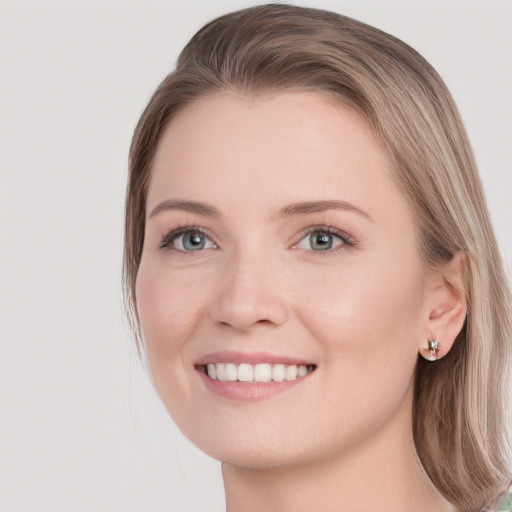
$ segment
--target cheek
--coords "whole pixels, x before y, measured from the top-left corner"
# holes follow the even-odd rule
[[[299,307],[302,323],[323,348],[321,365],[326,370],[317,376],[321,381],[320,387],[327,391],[323,395],[330,420],[325,423],[333,426],[333,437],[341,432],[348,436],[363,437],[389,419],[410,392],[417,360],[418,341],[422,331],[421,320],[422,277],[416,267],[409,262],[382,258],[377,265],[348,266],[331,273],[330,285],[322,289],[313,287],[319,278],[305,280],[301,289],[316,290],[307,297],[298,294],[297,304],[315,304],[314,308]],[[335,412],[343,410],[343,416]]]
[[[167,390],[186,385],[186,377],[182,362],[188,334],[193,330],[197,320],[199,299],[197,289],[193,286],[188,286],[184,283],[177,282],[172,272],[163,271],[154,264],[148,264],[142,262],[137,275],[136,288],[137,307],[141,324],[146,354],[152,379],[155,387],[166,404],[172,396]]]
[[[403,368],[408,375],[415,364],[421,334],[423,279],[415,255],[402,257],[391,254],[381,254],[364,261],[360,259],[353,263],[349,262],[330,273],[329,286],[318,288],[319,275],[303,284],[302,289],[314,290],[308,297],[299,296],[297,303],[315,304],[315,308],[301,308],[302,321],[317,338],[323,341],[332,361],[340,359],[352,364],[351,368],[360,374],[368,375],[372,368],[388,363],[387,367]]]

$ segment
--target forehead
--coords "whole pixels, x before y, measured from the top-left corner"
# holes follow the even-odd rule
[[[213,199],[231,203],[241,200],[257,203],[255,195],[264,196],[269,200],[286,201],[340,199],[339,195],[348,196],[354,201],[367,201],[367,196],[375,195],[398,194],[390,178],[389,159],[364,118],[355,109],[318,93],[302,91],[288,91],[269,95],[250,97],[230,92],[225,92],[201,98],[182,110],[164,131],[154,158],[147,205],[178,195],[209,202]]]

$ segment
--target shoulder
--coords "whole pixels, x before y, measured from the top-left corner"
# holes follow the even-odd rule
[[[512,512],[512,488],[500,494],[481,512]]]

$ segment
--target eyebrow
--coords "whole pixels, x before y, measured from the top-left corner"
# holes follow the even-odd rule
[[[309,201],[294,203],[283,208],[277,213],[277,218],[283,218],[298,215],[303,215],[331,210],[341,210],[353,212],[365,217],[374,222],[370,215],[366,212],[353,204],[344,201],[332,200],[323,200],[321,201]],[[178,210],[190,212],[209,217],[220,217],[219,210],[210,204],[202,202],[178,200],[167,200],[158,204],[151,212],[148,219],[163,211],[168,210]]]
[[[165,210],[178,210],[190,212],[209,217],[215,217],[219,216],[219,211],[213,206],[206,203],[193,201],[171,200],[166,200],[156,206],[151,212],[148,219]]]
[[[280,210],[277,217],[286,217],[296,215],[302,215],[327,211],[330,210],[341,210],[353,212],[365,217],[372,222],[374,222],[370,215],[365,211],[358,207],[348,202],[335,200],[325,200],[321,201],[311,201],[295,203],[287,206]]]

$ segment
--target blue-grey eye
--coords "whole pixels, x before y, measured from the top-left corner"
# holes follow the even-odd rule
[[[334,250],[348,243],[346,239],[342,235],[330,231],[327,229],[316,229],[306,234],[295,247],[300,249],[317,252]]]
[[[328,233],[320,232],[314,232],[309,235],[309,240],[311,248],[314,250],[322,251],[331,249],[333,245],[333,235]]]
[[[195,231],[195,232],[184,233],[182,236],[182,242],[184,250],[191,251],[204,249],[206,243],[206,239],[205,235],[199,232]]]
[[[189,229],[187,230],[179,230],[168,235],[163,239],[160,245],[160,248],[166,248],[182,252],[188,252],[199,251],[218,247],[215,244],[205,233],[198,229]]]

